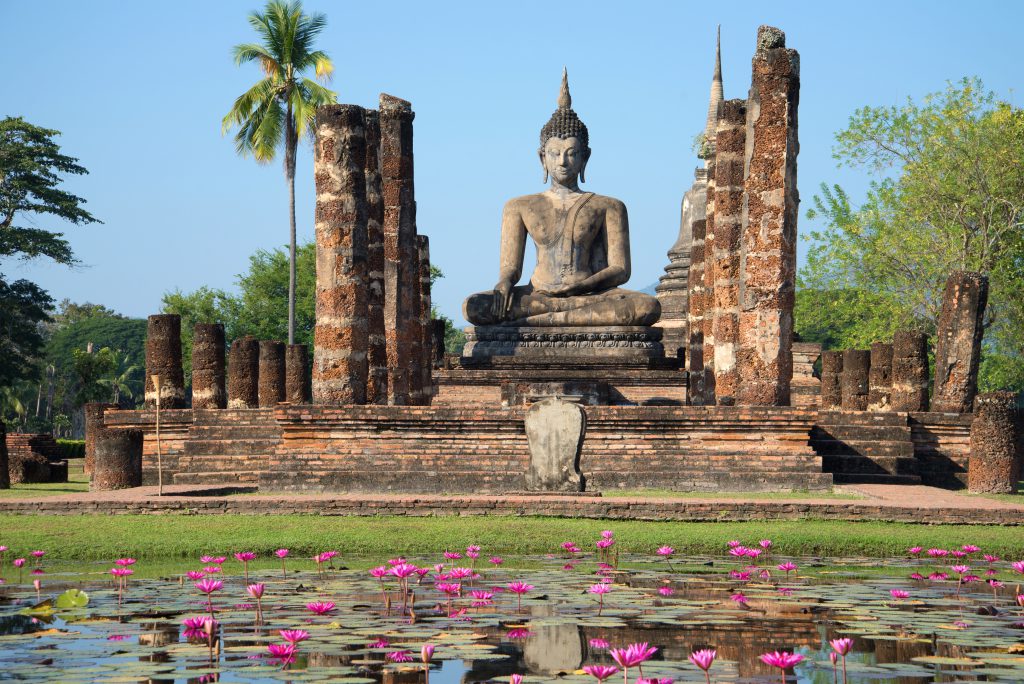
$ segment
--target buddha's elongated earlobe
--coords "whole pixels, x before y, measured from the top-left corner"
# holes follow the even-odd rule
[[[547,184],[549,175],[544,159],[544,153],[542,148],[538,152],[538,156],[541,164],[544,171],[543,180],[543,184]]]

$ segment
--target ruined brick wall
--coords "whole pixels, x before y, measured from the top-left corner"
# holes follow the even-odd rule
[[[799,56],[795,50],[786,49],[784,32],[763,25],[758,31],[756,52],[752,62],[752,82],[747,104],[745,206],[741,265],[740,346],[736,356],[741,378],[738,402],[744,405],[784,406],[789,404],[792,369],[793,314],[795,287],[798,203],[797,181],[799,74]]]
[[[970,430],[971,418],[970,414],[956,414],[925,412],[910,412],[909,417],[914,450],[923,484],[948,488],[958,488],[966,486],[968,464],[970,456]]]
[[[182,362],[181,331],[181,320],[178,314],[161,314],[148,316],[147,334],[145,352],[146,375],[145,380],[145,404],[149,409],[156,406],[156,393],[153,384],[153,375],[159,375],[161,379],[161,407],[169,409],[183,408],[186,404],[184,386],[184,376]]]
[[[368,208],[366,198],[366,143],[363,108],[352,105],[328,105],[317,109],[314,172],[316,187],[316,217],[315,221],[317,256],[316,316],[312,386],[313,402],[323,404],[360,404],[365,403],[368,373]]]
[[[225,332],[223,324],[217,323],[199,323],[194,326],[192,356],[192,407],[199,408],[224,409],[227,404],[226,377],[226,361]]]
[[[983,333],[983,322],[988,293],[988,278],[979,273],[957,271],[949,276],[944,291],[942,308],[938,322],[935,355],[935,372],[934,395],[931,403],[933,411],[963,413],[970,412],[977,390],[977,378]]]

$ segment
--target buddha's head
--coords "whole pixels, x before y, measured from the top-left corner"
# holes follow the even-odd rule
[[[558,108],[541,130],[539,156],[544,172],[544,182],[547,182],[549,174],[561,185],[570,185],[574,183],[578,177],[580,182],[585,182],[585,168],[591,153],[587,128],[572,108],[567,78],[567,73],[564,69],[560,94],[558,100]]]

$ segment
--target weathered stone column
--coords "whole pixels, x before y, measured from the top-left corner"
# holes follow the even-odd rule
[[[703,405],[704,376],[703,351],[703,319],[705,314],[703,293],[704,257],[705,220],[695,220],[692,225],[691,264],[688,278],[689,300],[688,328],[689,342],[689,351],[687,360],[688,378],[688,402],[692,405]]]
[[[894,334],[893,347],[891,405],[893,411],[906,412],[917,412],[928,411],[929,405],[928,342],[926,333],[915,330],[901,330]]]
[[[971,411],[974,398],[977,392],[977,379],[983,330],[983,321],[988,295],[988,278],[980,273],[956,271],[951,274],[946,283],[938,325],[935,354],[935,378],[932,411],[963,413]]]
[[[413,384],[409,372],[417,346],[419,309],[417,296],[418,280],[413,163],[413,112],[410,103],[390,95],[380,94],[381,166],[384,207],[384,295],[385,299],[384,310],[388,381],[388,404],[408,405]]]
[[[192,358],[192,405],[194,409],[224,409],[227,404],[226,381],[225,336],[224,325],[217,323],[199,323],[194,326]]]
[[[431,321],[432,315],[429,238],[424,235],[417,235],[420,295],[419,317],[421,341],[421,348],[419,362],[420,381],[422,396],[421,405],[427,405],[431,403],[434,392],[432,381],[432,372],[433,346]]]
[[[301,344],[290,344],[285,348],[285,401],[294,404],[307,404],[311,402],[311,389],[308,356],[308,346]]]
[[[971,424],[970,439],[970,457],[968,467],[968,490],[977,493],[1016,493],[1021,474],[1020,456],[1017,452],[1017,429],[1016,398],[1013,392],[992,392],[978,395],[974,404],[974,416]]]
[[[6,489],[10,489],[9,459],[6,441],[5,423],[0,420],[0,490]]]
[[[706,221],[707,183],[706,169],[696,168],[694,182],[684,194],[681,203],[680,229],[676,242],[668,251],[669,262],[656,288],[657,297],[662,309],[662,314],[656,325],[662,328],[662,342],[667,356],[685,360],[689,343],[689,276],[693,235],[693,223],[698,220]]]
[[[431,324],[432,343],[431,352],[431,360],[434,365],[439,365],[443,362],[446,351],[445,347],[446,323],[444,319],[432,319]]]
[[[713,138],[706,144],[708,155],[705,161],[708,175],[706,212],[703,248],[702,286],[699,295],[703,313],[701,322],[703,343],[702,357],[703,365],[700,404],[705,405],[716,405],[716,395],[714,365],[715,342],[714,335],[714,293],[715,263],[714,258],[716,227],[716,183],[717,159],[715,142]],[[717,113],[715,126],[717,133]]]
[[[258,398],[258,407],[263,408],[272,407],[285,400],[286,391],[285,372],[285,344],[279,341],[269,340],[260,340],[259,345]]]
[[[258,407],[259,346],[259,342],[251,336],[246,336],[232,342],[229,352],[228,379],[228,407],[232,409],[249,409]]]
[[[91,402],[84,405],[85,429],[85,446],[84,469],[85,474],[89,475],[93,472],[95,460],[96,436],[103,428],[103,416],[106,409],[114,409],[118,408],[116,404],[110,403]]]
[[[95,442],[95,462],[90,484],[90,491],[103,491],[137,487],[142,485],[142,468],[143,434],[140,430],[120,429],[113,429],[103,426],[96,431]],[[161,409],[163,400],[161,396]]]
[[[368,315],[368,374],[366,403],[386,404],[388,379],[384,315],[384,237],[383,233],[384,207],[382,189],[380,154],[380,128],[379,113],[375,110],[366,110],[364,114],[366,138],[366,161],[365,168],[367,215]]]
[[[838,410],[842,408],[842,384],[841,380],[843,368],[843,351],[831,350],[822,352],[821,391],[821,399],[820,406],[821,410]]]
[[[368,214],[365,173],[366,155],[363,109],[353,105],[328,105],[317,110],[315,156],[317,275],[312,386],[313,402],[319,404],[365,404],[368,372],[368,317],[367,228]]]
[[[868,405],[869,383],[870,352],[866,350],[844,350],[843,355],[843,364],[841,380],[842,410],[847,411],[865,411]]]
[[[799,95],[799,56],[795,50],[786,49],[784,32],[772,27],[762,26],[758,29],[757,48],[752,64],[752,82],[747,107],[746,136],[746,203],[741,271],[740,351],[736,354],[741,376],[739,402],[744,405],[789,405],[792,371],[793,311],[795,291],[798,197],[797,184],[797,155],[798,151],[797,114]]]
[[[708,264],[713,263],[713,339],[716,403],[734,403],[739,391],[740,375],[737,364],[737,349],[739,341],[739,277],[744,195],[744,166],[746,102],[742,100],[727,100],[722,103],[718,120],[715,142],[714,224],[715,236],[711,253],[706,252],[705,273],[709,273]]]
[[[868,403],[867,410],[875,412],[887,412],[892,410],[891,394],[892,390],[892,378],[893,344],[876,342],[871,345],[870,354],[869,385]]]
[[[161,378],[161,409],[176,409],[185,407],[184,376],[182,363],[181,324],[180,316],[176,314],[149,315],[148,322],[145,355],[146,370],[145,387],[145,408],[151,409],[156,407],[156,394],[153,384],[152,376],[158,374]]]

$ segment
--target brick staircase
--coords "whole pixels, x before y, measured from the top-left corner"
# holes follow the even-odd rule
[[[280,442],[280,430],[273,418],[273,409],[254,409],[240,410],[228,409],[224,410],[194,410],[194,422],[189,429],[189,436],[177,461],[177,471],[173,477],[174,484],[256,484],[272,453]]]
[[[906,413],[890,413],[822,411],[811,433],[811,446],[822,459],[823,471],[832,473],[836,484],[872,483],[877,484],[920,484],[922,480],[915,455],[911,427]]]

